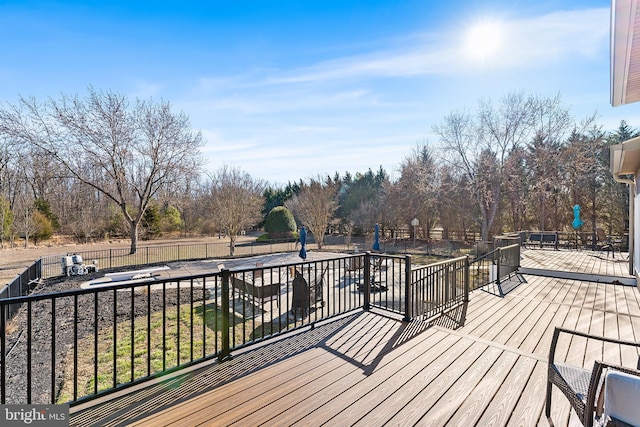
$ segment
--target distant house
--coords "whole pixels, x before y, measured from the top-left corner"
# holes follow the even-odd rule
[[[640,101],[640,0],[612,0],[611,31],[611,103],[614,107]],[[640,178],[640,137],[625,141],[610,148],[611,164],[611,171],[615,179],[630,186],[629,221],[629,252],[630,258],[629,273],[639,278],[640,266],[640,202],[638,182]]]

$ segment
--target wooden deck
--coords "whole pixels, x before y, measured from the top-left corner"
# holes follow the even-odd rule
[[[504,298],[479,290],[471,293],[469,304],[430,324],[416,321],[407,323],[373,312],[359,312],[318,325],[314,328],[234,355],[233,360],[220,364],[213,362],[199,369],[91,406],[72,408],[71,425],[212,426],[235,425],[241,426],[264,425],[336,426],[427,425],[439,426],[548,425],[544,412],[547,359],[553,328],[559,326],[591,333],[634,340],[640,340],[640,296],[636,287],[525,275],[526,283],[515,285]],[[597,358],[635,366],[638,355],[615,348],[605,348],[583,339],[561,341],[561,357],[589,367]],[[553,417],[557,426],[572,424],[568,403],[554,390]]]
[[[550,270],[589,274],[623,277],[630,277],[629,272],[629,266],[628,253],[624,252],[622,253],[616,252],[614,257],[612,253],[597,251],[580,251],[563,249],[559,250],[547,249],[523,249],[521,252],[522,259],[521,266],[525,268],[529,268]]]

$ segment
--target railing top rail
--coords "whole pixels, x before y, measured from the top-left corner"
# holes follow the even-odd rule
[[[501,248],[497,248],[479,257],[472,259],[471,262],[478,262],[483,260],[495,254]]]
[[[313,261],[314,260],[257,266],[239,266],[235,268],[223,268],[218,272],[211,272],[192,275],[177,276],[168,278],[158,279],[152,279],[131,283],[124,283],[102,284],[94,287],[56,292],[32,294],[25,296],[20,296],[0,299],[0,305],[19,304],[29,301],[37,301],[46,299],[68,297],[76,295],[83,295],[101,292],[142,287],[150,285],[160,285],[167,283],[190,280],[198,280],[221,276],[223,271],[228,271],[233,274],[238,274],[266,270],[285,269],[293,266],[310,265],[329,262],[337,258],[329,258]],[[363,256],[363,254],[354,254],[338,258],[337,259],[350,257]]]
[[[456,258],[443,260],[435,263],[429,264],[425,266],[421,266],[413,267],[412,265],[412,270],[416,270],[425,268],[430,267],[428,268],[443,266],[441,265],[452,264],[464,260],[468,257],[466,256]]]
[[[220,275],[220,273],[205,273],[207,274],[194,275],[161,279],[138,281],[134,283],[116,283],[108,285],[98,285],[94,287],[47,293],[30,294],[30,295],[14,297],[0,299],[0,305],[19,304],[29,301],[37,301],[55,298],[67,297],[77,295],[83,295],[101,292],[141,287],[151,285],[160,285],[173,282],[214,277]]]
[[[477,262],[489,257],[500,251],[502,251],[519,248],[521,246],[518,244],[513,244],[511,245],[498,248],[497,248],[477,258],[472,259],[471,262]]]
[[[505,250],[518,248],[521,246],[518,244],[515,244],[511,245],[500,248],[501,250]]]

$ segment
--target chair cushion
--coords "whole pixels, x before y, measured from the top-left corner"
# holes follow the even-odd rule
[[[609,369],[605,378],[605,387],[604,408],[605,420],[609,417],[619,420],[632,425],[640,425],[640,377],[622,372]]]

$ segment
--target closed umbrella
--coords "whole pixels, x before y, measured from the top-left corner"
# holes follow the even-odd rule
[[[374,251],[378,251],[380,250],[379,233],[379,225],[377,222],[374,227],[374,238],[373,249]]]
[[[307,256],[306,247],[306,230],[304,226],[302,226],[302,227],[299,234],[299,239],[301,247],[299,254],[300,257],[304,260],[305,260]]]

